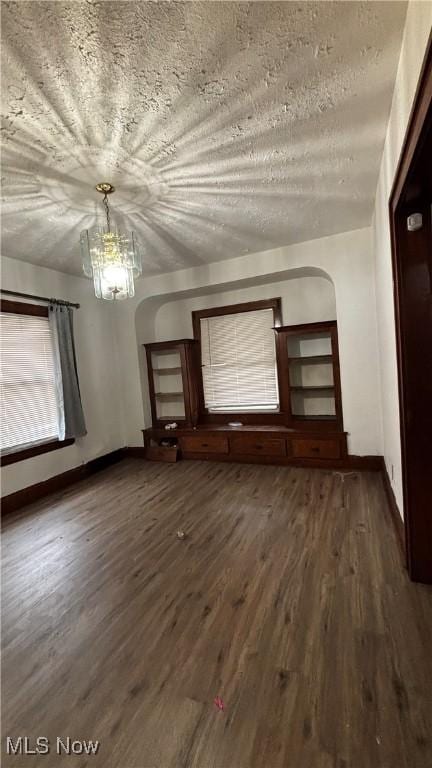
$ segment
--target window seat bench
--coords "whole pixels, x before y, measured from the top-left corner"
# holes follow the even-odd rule
[[[239,427],[217,424],[212,425],[206,424],[195,428],[181,427],[169,430],[154,427],[143,430],[144,446],[148,449],[164,440],[176,441],[179,449],[179,456],[183,459],[194,459],[238,462],[325,467],[351,467],[353,463],[347,453],[346,433],[339,431],[305,429],[301,430],[278,425],[246,425]]]

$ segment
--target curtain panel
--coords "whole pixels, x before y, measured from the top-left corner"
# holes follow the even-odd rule
[[[53,304],[49,308],[49,323],[52,331],[58,416],[59,440],[81,437],[87,434],[80,393],[73,330],[73,311],[71,307]]]

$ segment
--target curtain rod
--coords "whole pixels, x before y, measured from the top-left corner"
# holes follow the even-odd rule
[[[36,295],[4,289],[0,289],[1,293],[18,297],[26,298],[65,306],[70,306],[79,309],[81,304],[57,299],[44,297]]]

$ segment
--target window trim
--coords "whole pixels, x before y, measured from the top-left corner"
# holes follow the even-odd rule
[[[5,466],[71,445],[76,441],[73,437],[62,441],[57,439],[44,442],[18,450],[11,449],[10,451],[5,450],[0,452],[0,465]],[[35,316],[48,318],[48,307],[43,305],[0,299],[0,312]]]
[[[273,309],[274,327],[280,327],[282,323],[282,316],[281,297],[241,303],[192,311],[193,338],[198,342],[197,356],[199,415],[199,421],[205,423],[226,423],[230,421],[239,420],[246,424],[254,424],[280,422],[283,417],[280,407],[273,411],[210,412],[205,406],[204,390],[202,373],[201,326],[201,319],[211,317],[268,309]],[[278,348],[276,343],[276,367],[279,386],[279,371]]]

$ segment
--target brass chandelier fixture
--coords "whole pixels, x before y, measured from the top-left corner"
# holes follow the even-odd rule
[[[121,300],[135,295],[134,279],[142,274],[142,264],[140,250],[135,233],[131,231],[121,232],[111,220],[108,198],[115,190],[112,184],[104,182],[96,185],[96,190],[103,195],[103,204],[106,216],[106,225],[97,225],[81,232],[80,237],[83,270],[86,276],[93,279],[96,297],[108,300]]]

